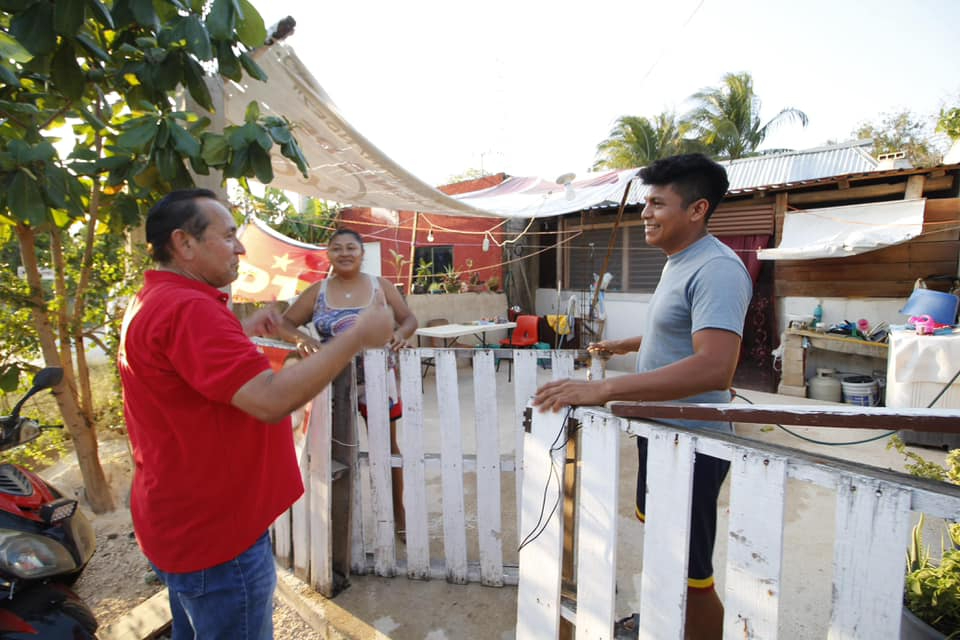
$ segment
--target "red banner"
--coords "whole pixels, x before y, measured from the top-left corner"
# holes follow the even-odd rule
[[[255,218],[239,231],[238,235],[246,250],[246,254],[240,257],[239,277],[232,285],[233,301],[240,302],[285,301],[294,297],[311,283],[324,278],[328,272],[329,264],[325,248],[300,242],[285,236],[270,228],[264,223]]]

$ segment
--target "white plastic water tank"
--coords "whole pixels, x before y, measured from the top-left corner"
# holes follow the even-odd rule
[[[926,408],[943,391],[941,395],[932,406],[936,408],[960,408],[960,378],[945,388],[960,368],[960,334],[944,335],[917,335],[914,331],[900,330],[891,332],[889,339],[889,351],[886,382],[886,405],[890,407],[913,408]],[[960,435],[906,431],[901,431],[901,437],[909,444],[954,448],[960,447]]]

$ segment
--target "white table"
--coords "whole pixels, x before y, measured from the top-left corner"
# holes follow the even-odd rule
[[[466,324],[451,324],[421,328],[416,331],[419,346],[421,337],[437,338],[443,340],[444,347],[452,345],[459,336],[475,335],[481,344],[486,344],[486,332],[516,328],[516,322],[478,322]]]

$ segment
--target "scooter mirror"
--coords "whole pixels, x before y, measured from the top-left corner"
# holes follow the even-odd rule
[[[11,418],[15,420],[19,418],[19,412],[25,401],[38,392],[48,388],[53,387],[60,383],[63,377],[63,369],[56,367],[47,367],[38,372],[35,377],[31,388],[17,403],[14,407],[11,414]]]
[[[33,388],[39,390],[56,386],[62,381],[63,375],[63,369],[58,367],[47,367],[38,372],[34,378],[33,384]]]

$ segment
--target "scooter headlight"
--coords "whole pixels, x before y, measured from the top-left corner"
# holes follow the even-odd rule
[[[72,556],[64,546],[55,540],[43,536],[12,530],[0,529],[0,569],[13,574],[22,579],[34,579],[67,572],[78,567]]]

